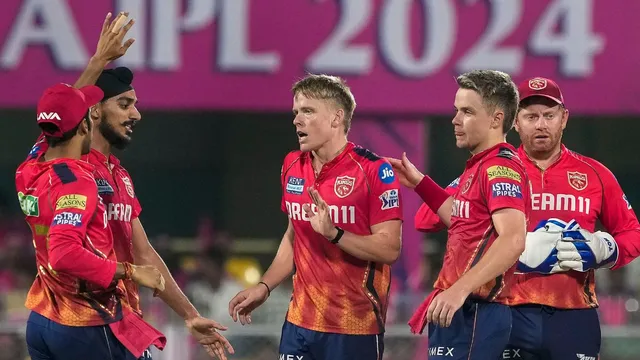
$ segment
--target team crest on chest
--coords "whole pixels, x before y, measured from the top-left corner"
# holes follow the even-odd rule
[[[583,190],[587,187],[588,183],[587,175],[579,172],[567,172],[568,180],[570,186],[579,191]]]
[[[469,190],[473,181],[473,174],[468,177],[468,178],[461,190],[463,195],[465,193]]]
[[[344,198],[351,194],[355,186],[356,179],[352,177],[346,176],[337,177],[334,186],[334,191],[336,195],[340,198]]]
[[[122,178],[122,182],[124,183],[126,190],[130,197],[134,198],[134,193],[133,186],[130,179],[128,177],[124,176]]]

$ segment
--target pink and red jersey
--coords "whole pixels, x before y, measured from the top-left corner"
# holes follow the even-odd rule
[[[132,239],[132,221],[138,217],[142,210],[141,206],[135,194],[133,183],[128,172],[120,165],[120,161],[112,154],[107,158],[104,154],[92,148],[90,153],[82,157],[82,160],[92,165],[93,173],[97,187],[97,193],[102,200],[106,209],[109,228],[113,235],[114,247],[118,261],[134,263]],[[123,280],[127,292],[126,300],[134,311],[141,315],[138,286],[131,280]],[[36,159],[47,151],[48,146],[41,134],[29,154],[28,159]]]
[[[530,211],[530,190],[525,170],[513,147],[506,143],[502,143],[473,156],[467,162],[465,170],[453,195],[453,205],[451,219],[443,265],[433,288],[445,290],[452,286],[457,280],[480,260],[498,236],[492,220],[492,214],[500,209],[511,208],[519,210],[528,215]],[[515,267],[515,262],[513,267],[472,293],[471,297],[493,302],[506,302],[504,288],[511,283]]]
[[[98,195],[91,165],[79,160],[65,159],[42,161],[33,153],[16,171],[16,186],[20,204],[32,233],[36,256],[37,276],[27,296],[26,307],[60,324],[71,326],[87,326],[102,325],[122,319],[122,305],[120,300],[124,295],[122,284],[112,280],[116,270],[116,257],[113,248],[113,239],[107,224],[105,207]]]
[[[400,186],[389,163],[368,150],[348,143],[345,149],[333,160],[323,165],[321,170],[316,176],[312,164],[313,155],[309,152],[293,151],[285,157],[281,178],[283,191],[282,210],[287,213],[294,230],[293,244],[295,271],[293,278],[293,294],[286,319],[295,325],[315,331],[357,335],[362,334],[381,334],[384,330],[391,277],[389,265],[367,262],[350,255],[314,231],[302,208],[303,204],[313,204],[306,189],[315,187],[329,206],[333,223],[346,231],[358,235],[371,235],[371,226],[392,220],[402,220]]]
[[[97,186],[98,195],[102,198],[106,207],[108,223],[114,238],[114,248],[118,261],[134,263],[132,239],[132,221],[138,217],[142,210],[141,206],[135,194],[132,180],[128,172],[120,165],[120,161],[113,155],[108,157],[93,148],[90,153],[82,158],[95,167],[94,175]],[[139,314],[141,314],[138,285],[132,280],[124,280],[129,305]]]
[[[567,222],[575,219],[581,227],[594,233],[598,219],[619,245],[619,257],[614,269],[628,263],[640,254],[640,226],[636,217],[620,186],[612,173],[602,164],[592,159],[570,151],[563,146],[559,159],[545,170],[540,169],[526,154],[522,146],[518,151],[520,157],[523,161],[532,185],[532,210],[529,225],[530,232],[541,221],[550,218],[558,218]],[[594,271],[584,272],[570,271],[548,275],[533,273],[516,275],[516,280],[510,291],[509,305],[538,304],[561,308],[590,308],[598,305],[595,293]],[[416,216],[416,227],[423,231],[432,231],[440,226],[437,216],[423,207]],[[452,191],[459,186],[455,180],[446,191]]]

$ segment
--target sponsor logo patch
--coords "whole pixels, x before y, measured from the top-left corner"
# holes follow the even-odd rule
[[[521,183],[521,175],[517,172],[511,168],[505,166],[495,165],[488,168],[487,171],[489,181],[500,178],[510,179]]]
[[[87,197],[83,195],[79,194],[70,194],[60,197],[57,201],[55,210],[70,209],[75,209],[84,210],[86,209]]]
[[[82,214],[73,212],[62,212],[55,215],[52,223],[52,227],[59,225],[71,225],[75,227],[79,227],[82,225],[82,221],[83,217]]]
[[[381,208],[382,210],[386,210],[399,207],[399,193],[397,189],[390,189],[381,194],[379,197],[382,203]]]

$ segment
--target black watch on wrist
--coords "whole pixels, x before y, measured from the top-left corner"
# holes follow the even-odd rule
[[[339,227],[336,226],[337,234],[334,239],[333,239],[329,241],[333,244],[337,244],[339,242],[341,238],[344,234],[344,230]]]

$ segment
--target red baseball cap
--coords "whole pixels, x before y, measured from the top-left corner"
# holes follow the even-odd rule
[[[518,88],[520,98],[520,102],[532,96],[540,96],[548,98],[560,104],[564,105],[564,101],[562,93],[557,83],[551,79],[540,77],[536,77],[525,80],[521,83]]]
[[[82,121],[89,109],[100,101],[104,95],[102,90],[96,86],[92,85],[77,89],[68,84],[60,83],[45,90],[38,103],[37,108],[37,121],[39,125],[46,123],[53,124],[57,128],[53,131],[42,131],[46,135],[60,137],[65,133],[73,129]]]

